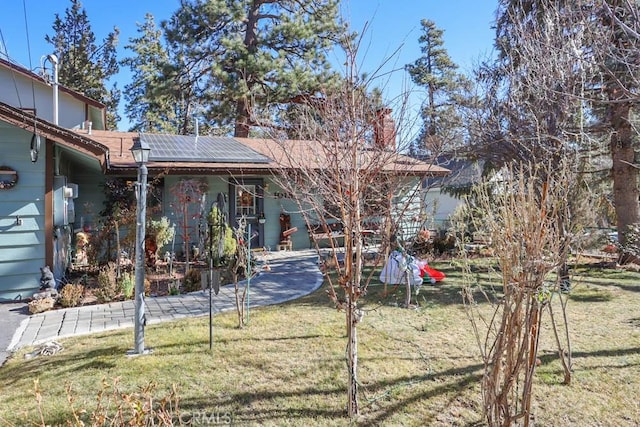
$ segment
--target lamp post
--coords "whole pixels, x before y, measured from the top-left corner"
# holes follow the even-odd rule
[[[140,355],[145,353],[144,342],[145,311],[144,290],[145,267],[144,250],[144,244],[146,224],[147,167],[149,156],[151,150],[148,144],[144,141],[137,139],[131,149],[134,159],[138,166],[138,174],[136,186],[137,206],[136,238],[135,261],[135,342],[134,353]]]

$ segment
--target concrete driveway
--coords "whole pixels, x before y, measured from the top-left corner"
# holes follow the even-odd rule
[[[0,303],[0,366],[3,365],[10,353],[7,350],[13,338],[14,334],[23,320],[27,319],[29,317],[28,308],[26,303]]]

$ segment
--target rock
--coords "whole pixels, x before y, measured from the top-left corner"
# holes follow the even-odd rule
[[[47,311],[53,308],[55,304],[55,299],[50,296],[36,299],[28,303],[28,306],[30,314],[35,314]]]

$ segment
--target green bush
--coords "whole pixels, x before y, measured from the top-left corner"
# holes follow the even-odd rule
[[[125,273],[120,280],[120,289],[125,299],[133,299],[135,291],[135,281],[133,276],[129,273]]]
[[[146,235],[154,236],[158,248],[161,248],[168,243],[174,238],[175,228],[171,226],[169,219],[167,217],[163,217],[158,220],[150,219],[147,224],[146,231]]]
[[[170,284],[169,282],[169,295],[179,295],[180,293],[179,287],[179,283],[175,282],[171,282]]]

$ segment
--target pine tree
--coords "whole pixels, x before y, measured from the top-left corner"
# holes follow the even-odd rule
[[[422,19],[421,24],[423,32],[419,39],[422,55],[412,64],[407,65],[406,68],[413,82],[426,90],[426,98],[421,108],[421,115],[423,122],[423,127],[417,139],[410,148],[411,155],[437,154],[452,144],[460,143],[462,138],[461,133],[462,125],[460,117],[456,110],[456,102],[461,102],[460,91],[468,81],[456,71],[458,67],[452,60],[444,47],[443,30],[437,28],[434,22],[430,20]]]
[[[613,195],[618,233],[618,239],[624,251],[621,261],[626,262],[638,259],[630,248],[638,244],[633,228],[640,226],[640,191],[638,178],[640,174],[637,163],[637,153],[640,148],[639,132],[635,124],[634,113],[639,101],[638,92],[640,88],[640,73],[638,69],[638,52],[640,48],[640,39],[638,35],[640,28],[638,3],[606,0],[594,15],[602,19],[593,21],[600,23],[600,41],[593,47],[599,64],[599,72],[594,81],[596,92],[605,96],[604,104],[606,109],[601,119],[607,127],[606,132],[609,139],[609,146],[612,162]],[[596,79],[603,76],[602,80]]]
[[[197,99],[209,122],[216,126],[233,126],[235,136],[246,137],[266,105],[277,103],[287,104],[293,97],[315,95],[333,80],[326,54],[343,29],[338,20],[338,1],[332,0],[185,0],[169,21],[164,23],[170,50],[177,60],[173,77],[178,88],[194,89],[185,100]]]
[[[640,145],[633,112],[638,102],[639,79],[637,53],[640,48],[640,22],[637,2],[601,1],[503,0],[497,22],[497,46],[500,52],[499,65],[494,75],[530,80],[521,85],[530,93],[546,88],[548,97],[530,111],[536,111],[536,121],[530,123],[528,134],[513,126],[521,136],[533,134],[532,130],[541,126],[549,137],[539,140],[547,152],[538,151],[537,157],[548,159],[551,149],[558,160],[565,155],[556,148],[578,146],[592,158],[606,150],[610,156],[613,197],[620,244],[624,247],[627,242],[626,232],[640,221],[640,189],[638,185],[639,170],[637,166],[636,153]],[[556,22],[556,34],[540,41],[538,50],[543,52],[534,60],[530,51],[523,49],[523,45],[542,29],[548,29],[550,24]],[[565,68],[542,68],[552,58],[564,57]],[[522,122],[517,111],[511,105],[500,109]],[[517,155],[524,153],[528,156],[535,151],[527,147],[512,154]],[[520,37],[514,37],[514,30],[519,26]],[[632,260],[633,256],[622,256],[621,261]],[[511,88],[505,93],[514,94]],[[528,95],[521,100],[532,99]],[[544,52],[549,45],[554,47]],[[502,139],[494,136],[493,141]]]
[[[138,37],[129,38],[130,45],[124,46],[134,52],[135,56],[123,59],[122,64],[129,67],[132,72],[132,82],[125,86],[124,96],[126,101],[125,112],[131,123],[130,131],[139,131],[163,133],[176,133],[180,131],[176,116],[176,102],[170,91],[162,90],[165,82],[163,70],[170,66],[169,53],[163,45],[161,39],[162,31],[156,26],[153,15],[147,13],[144,24],[138,23]]]
[[[120,91],[115,83],[110,90],[106,85],[108,80],[120,70],[116,56],[119,31],[117,27],[103,40],[101,45],[96,45],[95,36],[93,32],[86,12],[79,0],[71,0],[71,7],[66,9],[64,20],[57,13],[52,28],[54,32],[53,36],[46,35],[45,40],[53,46],[56,54],[60,60],[59,77],[60,83],[106,105],[107,109],[107,128],[115,129],[120,118],[117,110],[120,98]]]

